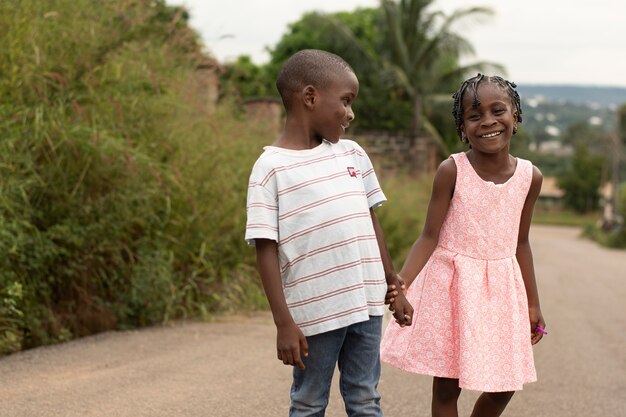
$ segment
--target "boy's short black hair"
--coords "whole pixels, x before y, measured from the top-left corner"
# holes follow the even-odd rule
[[[301,91],[305,86],[310,85],[316,88],[321,89],[326,88],[336,76],[338,71],[349,71],[355,73],[351,66],[343,59],[337,55],[326,51],[314,49],[306,49],[298,52],[291,56],[284,64],[276,80],[276,86],[286,109],[289,109],[293,93]]]

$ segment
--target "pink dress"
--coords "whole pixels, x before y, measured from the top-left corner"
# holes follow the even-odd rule
[[[518,158],[514,175],[504,184],[483,181],[474,170],[464,152],[451,155],[457,167],[456,185],[447,215],[442,226],[438,245],[427,263],[408,289],[407,298],[414,308],[413,326],[402,328],[392,320],[386,329],[381,346],[381,361],[407,371],[441,377],[459,379],[460,388],[489,392],[513,391],[522,389],[523,384],[536,381],[528,313],[527,297],[521,271],[516,258],[516,251],[521,213],[532,179],[532,163]]]

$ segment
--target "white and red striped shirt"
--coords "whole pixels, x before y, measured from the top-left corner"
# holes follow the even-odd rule
[[[386,284],[382,263],[369,209],[383,203],[386,199],[380,187],[370,160],[364,150],[353,140],[341,140],[335,144],[325,141],[313,149],[297,151],[268,146],[253,167],[248,190],[246,240],[253,245],[255,239],[268,239],[277,241],[283,291],[293,319],[307,337],[368,320],[370,315],[383,315]]]

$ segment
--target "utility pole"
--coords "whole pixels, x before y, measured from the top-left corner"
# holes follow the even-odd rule
[[[611,149],[611,194],[604,204],[601,221],[602,229],[608,232],[619,230],[623,224],[623,220],[621,217],[619,192],[620,186],[620,175],[621,143],[625,134],[621,130],[624,125],[626,116],[626,104],[616,110],[615,117],[615,127],[613,131],[610,135]]]
[[[620,197],[620,175],[621,152],[623,144],[626,142],[626,104],[624,104],[616,111],[616,124],[614,134],[612,135],[613,141],[612,181],[612,186],[613,190],[612,194],[613,218],[613,228],[622,228],[624,220],[621,216]]]

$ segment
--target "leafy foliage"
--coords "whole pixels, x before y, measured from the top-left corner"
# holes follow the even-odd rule
[[[225,114],[208,115],[208,107],[196,90],[196,66],[205,59],[195,33],[188,28],[186,11],[156,1],[25,0],[0,3],[0,27],[12,28],[0,34],[0,122],[3,131],[0,152],[0,352],[4,353],[111,329],[146,325],[174,318],[239,308],[243,305],[260,305],[261,291],[251,270],[251,254],[242,238],[245,218],[246,177],[258,150],[252,145],[267,142],[272,133],[262,125],[247,126]]]
[[[340,55],[355,69],[360,81],[359,97],[354,106],[356,117],[354,124],[360,130],[389,130],[406,129],[411,119],[411,107],[407,97],[396,82],[391,71],[381,66],[377,52],[383,48],[382,41],[383,35],[382,14],[380,9],[364,8],[349,12],[343,12],[328,14],[314,12],[305,14],[300,20],[290,25],[289,30],[271,50],[271,58],[267,66],[267,71],[271,78],[275,79],[283,63],[298,50],[312,48],[326,50]]]
[[[563,189],[565,194],[563,198],[565,206],[574,210],[579,213],[586,213],[598,209],[599,197],[598,190],[601,183],[601,169],[604,162],[602,157],[591,154],[589,150],[583,146],[577,147],[573,158],[571,167],[563,174],[558,179],[559,187]]]
[[[277,95],[273,84],[274,80],[267,74],[267,70],[265,66],[258,66],[254,64],[248,56],[240,56],[235,62],[227,64],[221,77],[221,94],[222,98],[237,99],[241,101],[246,98],[262,96],[273,96]]]

